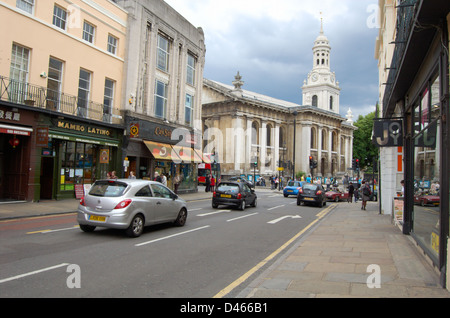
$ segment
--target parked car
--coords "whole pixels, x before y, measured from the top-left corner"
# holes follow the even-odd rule
[[[329,191],[325,193],[328,202],[329,201],[335,201],[333,202],[347,201],[349,197],[349,193],[347,192],[333,191]]]
[[[327,200],[325,195],[325,191],[322,185],[317,184],[305,183],[299,191],[297,198],[297,205],[301,205],[302,201],[304,204],[309,203],[314,203],[321,207],[326,205]]]
[[[420,193],[416,193],[414,196],[414,204],[419,204],[422,206],[428,205],[432,205],[436,206],[440,205],[440,196],[436,195]]]
[[[98,227],[120,229],[124,229],[129,237],[138,237],[143,233],[144,227],[155,224],[172,222],[177,226],[184,226],[186,222],[188,213],[186,202],[177,195],[159,182],[131,179],[121,179],[117,180],[106,180],[96,181],[89,192],[81,199],[78,207],[77,220],[81,229],[86,232],[92,232]]]
[[[304,181],[295,181],[291,180],[291,182],[290,180],[285,188],[284,186],[283,193],[284,197],[288,197],[289,195],[293,195],[297,196],[298,194],[299,189],[301,188],[303,183],[307,183]]]
[[[251,188],[254,188],[254,184],[245,178],[243,177],[231,177],[227,180],[230,181],[242,182],[246,184]]]
[[[219,184],[216,189],[213,193],[212,203],[212,207],[217,209],[219,205],[234,206],[240,208],[238,209],[243,210],[248,206],[257,207],[257,196],[254,190],[247,185],[246,183],[234,181],[224,181]]]

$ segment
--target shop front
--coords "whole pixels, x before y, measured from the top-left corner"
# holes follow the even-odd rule
[[[414,18],[421,23],[434,23],[437,27],[415,32],[413,23],[411,30],[401,29],[396,42],[403,43],[401,39],[408,38],[408,46],[397,45],[393,61],[393,70],[389,76],[386,94],[383,102],[384,108],[384,118],[401,117],[405,133],[403,137],[403,161],[398,164],[404,164],[404,198],[402,230],[404,234],[411,235],[441,274],[441,284],[445,287],[448,270],[447,253],[449,230],[450,149],[449,128],[449,57],[448,52],[449,36],[448,25],[442,18],[443,13],[449,18],[450,4],[444,0],[434,4],[424,1],[415,15],[404,13],[404,17]],[[405,7],[401,12],[411,10]]]
[[[78,197],[84,186],[89,186],[97,180],[106,179],[109,171],[120,171],[121,148],[123,128],[110,125],[105,127],[96,123],[78,121],[66,118],[62,119],[53,117],[44,120],[46,126],[41,126],[41,138],[45,140],[47,134],[47,139],[40,149],[41,161],[40,170],[40,199],[61,199]]]
[[[185,128],[178,128],[167,125],[127,116],[126,119],[126,124],[128,128],[128,135],[126,139],[127,146],[124,150],[124,159],[129,163],[128,167],[124,167],[124,177],[128,177],[130,172],[133,171],[137,178],[155,180],[155,172],[166,177],[168,187],[175,190],[175,178],[178,174],[181,181],[177,188],[178,193],[198,192],[198,182],[197,178],[198,172],[198,164],[202,162],[201,150],[197,149],[201,142],[195,142],[198,138],[193,132]]]
[[[33,200],[34,190],[33,178],[34,172],[30,165],[30,155],[34,147],[33,141],[33,137],[35,133],[35,113],[31,111],[18,107],[13,107],[6,105],[0,105],[0,201],[29,201]]]

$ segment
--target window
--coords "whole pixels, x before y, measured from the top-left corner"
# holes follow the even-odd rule
[[[145,186],[145,187],[138,191],[135,196],[138,197],[152,197],[152,193],[149,187],[150,186]]]
[[[90,93],[90,89],[91,73],[82,69],[80,69],[79,79],[78,98],[78,104],[77,102],[78,110],[78,116],[81,116],[85,118],[87,117],[87,108],[89,104]]]
[[[118,39],[111,35],[108,35],[108,40],[107,51],[112,54],[116,55],[117,53],[117,45]]]
[[[109,79],[105,79],[104,99],[103,114],[103,121],[106,122],[110,123],[112,119],[112,110],[114,103],[114,92],[115,82]]]
[[[47,84],[47,107],[54,110],[59,110],[60,103],[60,99],[62,83],[63,66],[63,62],[56,59],[50,56],[49,60],[49,64]]]
[[[314,95],[312,99],[312,106],[314,107],[318,107],[318,96],[316,95]]]
[[[334,102],[332,95],[330,98],[330,110],[333,110],[333,100]]]
[[[166,118],[167,96],[167,84],[157,80],[156,82],[155,97],[155,116],[159,118],[164,119]]]
[[[23,103],[26,98],[28,77],[29,59],[30,51],[26,48],[13,43],[11,56],[10,75],[10,79],[9,100],[15,102],[19,103]]]
[[[185,124],[189,126],[193,125],[192,124],[193,112],[193,96],[186,94],[185,107]]]
[[[191,85],[194,85],[195,83],[195,73],[196,61],[195,57],[190,54],[188,54],[187,73],[187,83]]]
[[[85,21],[83,27],[83,40],[88,41],[86,42],[93,43],[94,41],[94,39],[95,27],[89,23]]]
[[[34,0],[16,0],[16,7],[23,10],[24,11],[30,14],[34,13],[33,12],[34,2]]]
[[[153,193],[155,197],[170,198],[168,199],[172,198],[171,192],[168,189],[161,185],[157,184],[151,184],[151,186]]]
[[[27,82],[28,78],[29,55],[30,51],[26,48],[18,45],[17,44],[13,44],[11,57],[10,76],[11,79],[20,82]]]
[[[60,28],[64,30],[66,30],[67,14],[67,12],[63,9],[55,5],[54,7],[53,18],[53,25]]]
[[[157,68],[163,71],[168,72],[169,51],[169,40],[165,37],[159,34],[158,36],[157,51]]]

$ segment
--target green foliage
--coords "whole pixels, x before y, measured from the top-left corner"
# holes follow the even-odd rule
[[[379,151],[377,147],[373,144],[372,139],[373,128],[375,116],[375,111],[363,117],[361,114],[358,119],[354,125],[359,129],[354,132],[353,154],[354,158],[360,159],[360,168],[363,169],[368,166],[372,166],[374,159],[377,159]]]

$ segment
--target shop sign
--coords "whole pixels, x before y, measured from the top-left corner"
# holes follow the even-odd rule
[[[90,135],[111,137],[112,136],[112,132],[108,129],[95,127],[93,126],[68,122],[62,121],[58,121],[58,123],[57,127],[60,128],[76,132],[86,133]]]
[[[48,147],[49,139],[49,128],[47,127],[38,127],[36,130],[36,146],[39,147]]]
[[[374,120],[374,127],[373,131],[374,135],[373,139],[376,146],[381,147],[403,147],[403,120],[382,119],[380,120]]]

